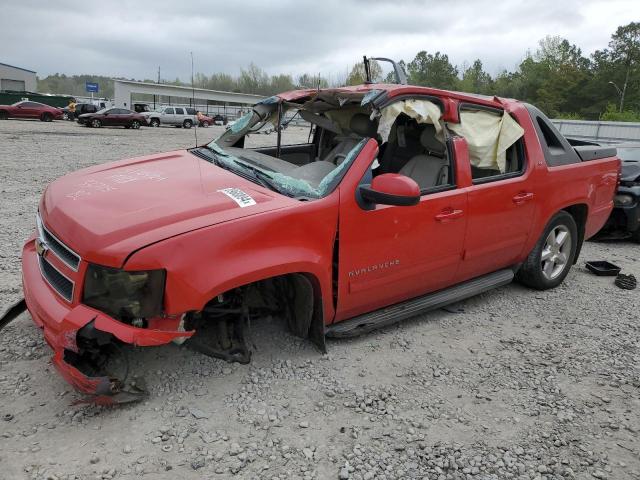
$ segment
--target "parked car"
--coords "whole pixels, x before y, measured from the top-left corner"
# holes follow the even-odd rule
[[[76,103],[76,110],[72,116],[70,112],[68,106],[62,109],[63,113],[63,120],[75,120],[81,115],[87,113],[95,113],[102,109],[98,106],[91,103]]]
[[[640,143],[617,144],[617,153],[622,162],[621,181],[614,199],[614,208],[603,230],[603,236],[612,237],[629,237],[636,242],[640,243]]]
[[[100,110],[95,113],[89,113],[83,114],[78,117],[78,123],[87,126],[97,128],[104,126],[123,126],[127,128],[139,129],[143,125],[148,125],[147,118],[140,114],[127,109],[114,107]]]
[[[227,117],[220,114],[215,114],[217,115],[213,116],[213,123],[216,125],[222,126],[223,125],[227,125],[228,121],[228,119]]]
[[[203,127],[209,127],[209,126],[214,124],[214,118],[211,117],[204,114],[200,112],[196,112],[196,119],[198,123],[198,126]]]
[[[134,108],[134,111],[138,113],[149,112],[153,111],[152,110],[148,103],[135,103],[133,104]]]
[[[39,119],[42,121],[49,122],[55,119],[62,119],[63,114],[61,109],[37,102],[25,100],[9,105],[0,105],[0,120],[4,120],[10,118],[26,118]]]
[[[153,127],[158,127],[161,125],[169,125],[177,127],[191,128],[193,125],[197,124],[196,111],[194,108],[188,107],[162,107],[157,110],[152,112],[144,112],[143,115],[149,119],[149,125]]]
[[[292,332],[325,350],[325,336],[344,337],[361,334],[516,280],[535,289],[551,289],[561,284],[578,258],[583,241],[601,229],[612,209],[621,163],[609,147],[572,147],[540,110],[519,101],[403,85],[367,84],[353,87],[288,92],[259,103],[215,141],[198,147],[93,166],[62,177],[48,186],[39,205],[36,234],[25,243],[21,258],[25,300],[13,307],[11,315],[27,307],[54,352],[53,364],[79,391],[103,396],[99,401],[126,401],[139,394],[102,369],[114,343],[149,346],[181,341],[208,355],[245,363],[251,359],[246,330],[262,315],[284,318]],[[244,149],[245,136],[267,125],[279,125],[294,110],[315,127],[308,143],[285,145],[278,135],[275,146]],[[520,290],[508,290],[505,295],[520,296]],[[572,303],[571,289],[562,294]]]

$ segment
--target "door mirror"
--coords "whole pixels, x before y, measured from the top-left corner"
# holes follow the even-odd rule
[[[397,206],[409,206],[418,205],[420,198],[420,189],[417,183],[412,179],[406,176],[399,174],[389,173],[376,176],[370,185],[361,185],[359,188],[359,193],[366,206],[370,208],[377,204]]]

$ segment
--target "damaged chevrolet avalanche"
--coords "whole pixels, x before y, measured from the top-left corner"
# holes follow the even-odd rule
[[[614,148],[571,146],[537,108],[521,102],[404,85],[367,84],[354,87],[286,92],[260,102],[216,140],[203,146],[91,167],[60,178],[48,186],[40,202],[33,236],[25,243],[22,258],[24,301],[13,307],[0,322],[0,328],[26,307],[54,353],[53,363],[64,378],[82,392],[115,402],[137,399],[144,391],[130,386],[107,367],[109,357],[123,345],[153,346],[182,341],[203,353],[229,361],[248,362],[252,354],[245,340],[251,320],[269,313],[283,317],[294,335],[309,339],[324,352],[326,336],[349,337],[378,328],[510,282],[515,278],[536,289],[553,288],[562,282],[578,256],[583,241],[601,228],[611,211],[620,169]],[[283,126],[296,116],[311,125],[307,144],[282,145]],[[273,128],[275,145],[268,148],[244,149],[246,137]]]

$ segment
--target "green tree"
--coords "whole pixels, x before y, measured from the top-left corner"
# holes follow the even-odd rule
[[[364,62],[359,62],[354,65],[349,74],[346,81],[346,85],[357,85],[365,83],[366,79],[366,75],[364,66]],[[369,60],[369,66],[370,70],[371,80],[375,83],[382,81],[382,69],[378,62],[374,60]]]
[[[464,69],[461,80],[458,83],[457,88],[462,91],[474,93],[487,94],[491,91],[493,83],[491,76],[483,70],[483,65],[480,59],[476,59],[470,67]]]
[[[455,89],[458,81],[458,70],[449,62],[448,55],[437,52],[433,55],[421,50],[412,61],[407,64],[410,84],[427,86],[435,88],[450,89]]]

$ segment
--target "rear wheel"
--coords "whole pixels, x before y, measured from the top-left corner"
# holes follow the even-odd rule
[[[0,120],[4,120],[8,119],[8,112],[4,111],[0,111]]]
[[[92,119],[90,123],[92,127],[96,128],[100,128],[102,126],[102,122],[98,119]]]
[[[185,120],[183,123],[183,127],[187,129],[190,129],[192,127],[193,123],[191,120]]]
[[[130,125],[131,128],[135,129],[139,129],[140,127],[140,122],[137,120],[133,120]]]
[[[151,127],[159,127],[160,125],[160,120],[156,118],[152,118],[154,119],[151,119],[150,124]]]
[[[53,116],[49,113],[44,113],[41,117],[41,121],[47,122],[51,122],[53,120]]]
[[[554,215],[536,244],[517,274],[517,279],[522,283],[530,287],[541,290],[553,288],[559,285],[567,275],[574,261],[578,241],[577,226],[572,216],[564,210]]]

